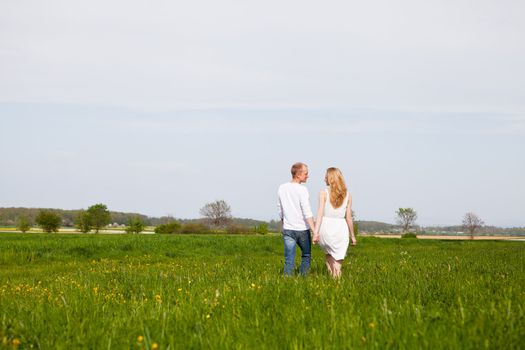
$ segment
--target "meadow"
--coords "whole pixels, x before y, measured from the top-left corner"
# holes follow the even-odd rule
[[[26,234],[0,233],[0,349],[304,349],[311,348],[334,349],[370,348],[375,349],[449,348],[462,349],[517,349],[525,347],[525,245],[521,242],[487,241],[453,241],[360,237],[358,246],[351,248],[343,268],[343,278],[335,282],[327,275],[321,250],[315,246],[311,273],[306,277],[283,278],[282,242],[279,235],[254,236],[226,235],[164,235]]]

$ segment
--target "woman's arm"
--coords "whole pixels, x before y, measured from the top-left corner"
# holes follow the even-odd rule
[[[345,216],[346,220],[349,230],[352,243],[352,245],[356,245],[357,243],[354,233],[353,223],[352,214],[352,199],[351,195],[349,195],[348,204],[346,210],[346,214]]]
[[[317,215],[314,232],[314,236],[313,240],[316,244],[319,240],[319,231],[324,213],[324,208],[326,200],[326,191],[322,190],[319,194],[319,201]]]

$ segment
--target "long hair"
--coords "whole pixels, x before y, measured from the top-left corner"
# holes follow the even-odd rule
[[[342,205],[346,197],[347,193],[347,188],[342,174],[339,169],[334,167],[327,168],[326,175],[327,181],[330,188],[330,201],[333,207],[338,209]]]

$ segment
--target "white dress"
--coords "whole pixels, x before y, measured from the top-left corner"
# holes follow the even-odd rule
[[[341,260],[345,258],[349,243],[349,229],[345,217],[348,204],[349,195],[348,192],[341,207],[337,208],[333,207],[330,201],[330,193],[326,188],[327,196],[322,221],[319,232],[320,236],[319,244],[322,249],[336,260]]]

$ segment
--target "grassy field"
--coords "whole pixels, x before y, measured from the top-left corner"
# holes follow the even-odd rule
[[[326,274],[322,252],[315,246],[312,270],[308,277],[282,278],[282,244],[280,236],[104,235],[80,235],[14,234],[0,234],[0,348],[39,349],[186,349],[190,348],[229,349],[375,348],[380,349],[399,348],[516,349],[525,347],[525,245],[521,242],[461,241],[361,238],[357,247],[352,246],[344,266],[344,279],[335,282]]]

